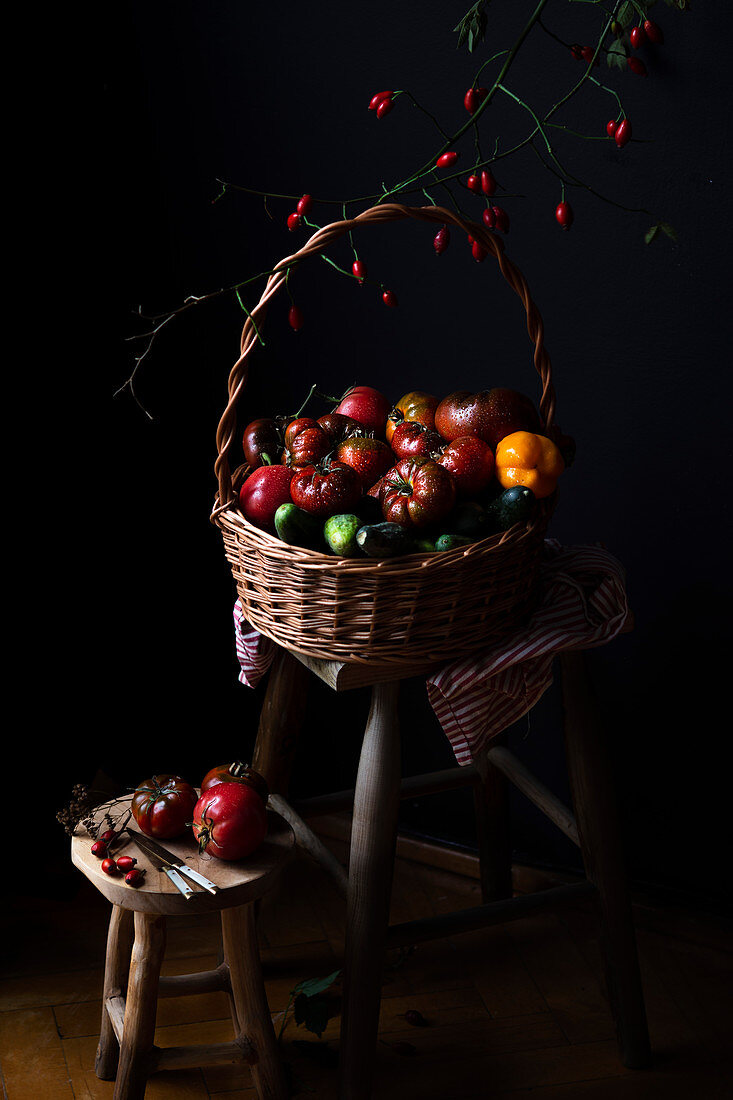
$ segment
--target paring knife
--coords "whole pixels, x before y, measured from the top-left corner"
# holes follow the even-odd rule
[[[190,867],[181,859],[151,839],[128,827],[126,831],[139,847],[158,869],[163,871],[171,881],[188,900],[197,894],[181,876],[186,876],[212,894],[218,893],[221,889],[197,871]]]

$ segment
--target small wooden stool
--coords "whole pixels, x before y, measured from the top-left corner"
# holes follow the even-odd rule
[[[161,871],[155,870],[131,842],[118,853],[137,855],[140,867],[147,867],[144,884],[137,888],[127,886],[122,875],[111,877],[102,872],[101,861],[91,853],[91,840],[86,833],[72,838],[72,862],[113,905],[108,934],[101,1029],[95,1067],[98,1078],[115,1081],[114,1100],[142,1100],[150,1073],[158,1071],[247,1061],[260,1100],[283,1100],[290,1095],[271,1020],[263,982],[257,940],[254,902],[267,892],[294,850],[294,837],[290,826],[277,814],[268,812],[268,835],[258,850],[245,860],[233,863],[199,857],[193,838],[164,841],[166,847],[221,888],[217,895],[199,889],[188,901]],[[177,996],[223,990],[229,994],[236,1038],[231,1042],[162,1048],[153,1046],[158,996]],[[166,916],[221,911],[223,962],[213,971],[170,977],[159,977],[166,943]]]
[[[385,950],[467,932],[593,897],[597,905],[611,1011],[615,1019],[621,1060],[628,1068],[643,1068],[650,1060],[649,1037],[606,738],[581,651],[561,654],[566,754],[574,811],[562,804],[496,737],[475,764],[400,780],[400,740],[397,709],[400,680],[411,674],[423,676],[436,667],[419,663],[407,668],[327,661],[280,649],[276,654],[261,715],[253,765],[269,781],[271,805],[293,825],[297,842],[334,877],[348,900],[341,1032],[339,1100],[367,1100],[371,1095],[381,993],[381,975]],[[474,787],[483,904],[469,909],[389,926],[389,909],[400,799],[465,786]],[[355,788],[290,804],[286,797],[310,673],[316,675],[338,693],[366,685],[371,688],[371,708],[363,740]],[[507,781],[512,783],[582,850],[586,881],[512,898],[510,827],[508,819]],[[353,808],[348,876],[305,822],[305,818]]]

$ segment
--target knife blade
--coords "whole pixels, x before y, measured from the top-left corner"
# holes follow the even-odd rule
[[[128,827],[126,831],[133,839],[141,850],[163,870],[182,893],[189,897],[196,893],[179,877],[183,874],[212,894],[218,893],[221,889],[199,872],[187,865],[185,861],[151,839]]]

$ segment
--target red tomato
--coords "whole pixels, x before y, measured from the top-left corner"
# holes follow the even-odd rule
[[[307,428],[314,428],[319,427],[318,421],[311,417],[298,417],[289,423],[286,428],[284,434],[284,445],[286,449],[290,447],[295,437],[300,433]]]
[[[198,798],[196,790],[178,775],[161,775],[155,776],[139,785],[134,793],[131,806],[133,816],[140,830],[147,836],[163,839],[171,839],[184,833],[192,818],[193,810]]]
[[[396,425],[391,437],[391,446],[394,453],[401,458],[416,455],[421,455],[431,457],[442,450],[445,441],[434,429],[425,427],[416,421],[405,420]]]
[[[239,498],[240,508],[248,520],[256,526],[274,533],[274,515],[280,505],[291,501],[290,485],[295,471],[283,465],[270,465],[260,467],[250,474],[240,489]]]
[[[444,439],[451,441],[462,436],[473,435],[482,439],[493,448],[506,436],[520,430],[536,433],[540,430],[539,418],[533,404],[525,395],[506,388],[495,388],[476,393],[457,391],[442,400],[435,411],[435,427]]]
[[[361,435],[352,437],[342,442],[337,446],[335,454],[337,460],[349,466],[356,471],[360,479],[362,487],[365,491],[394,464],[394,456],[391,449],[382,441]]]
[[[340,414],[353,418],[364,427],[375,432],[384,433],[389,406],[387,400],[379,391],[367,386],[357,386],[352,388],[339,404],[334,411]]]
[[[452,475],[434,460],[421,456],[403,458],[384,477],[380,497],[385,520],[398,523],[404,526],[424,527],[441,520],[452,510],[456,496],[456,488]]]
[[[264,777],[239,760],[212,768],[206,775],[201,785],[201,794],[220,783],[225,782],[238,782],[250,785],[258,792],[263,801],[267,802],[268,792],[268,787]]]
[[[359,476],[350,466],[338,461],[332,461],[319,467],[311,466],[296,470],[293,476],[290,489],[290,496],[296,505],[311,514],[326,517],[343,512],[347,512],[354,507],[360,498],[362,488]]]
[[[331,448],[331,442],[325,430],[319,424],[304,428],[292,437],[286,451],[287,464],[291,467],[302,467],[316,464],[325,457]]]
[[[464,498],[474,496],[484,489],[491,479],[495,468],[494,454],[488,444],[476,436],[464,436],[452,441],[444,450],[438,462],[454,476],[458,496]]]
[[[198,799],[193,812],[193,832],[199,843],[199,849],[224,860],[239,860],[251,854],[263,841],[267,832],[267,821],[265,805],[261,797],[251,786],[236,782],[222,782],[211,788]]]
[[[392,437],[397,426],[405,421],[417,423],[432,429],[435,425],[435,410],[439,403],[439,399],[433,395],[420,391],[412,391],[399,399],[389,414],[386,427],[386,439],[388,443],[392,443]]]

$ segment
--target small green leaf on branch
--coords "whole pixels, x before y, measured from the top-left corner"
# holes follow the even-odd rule
[[[677,231],[668,223],[664,222],[659,222],[652,226],[646,233],[644,239],[647,245],[651,244],[658,236],[660,232],[664,234],[676,243],[678,239]]]
[[[619,9],[616,19],[625,30],[636,20],[636,12],[634,4],[630,0],[626,0]]]
[[[616,40],[608,47],[607,58],[607,63],[610,68],[616,67],[625,71],[627,63],[627,49],[623,40]]]
[[[464,16],[454,30],[458,35],[457,49],[467,42],[469,52],[472,53],[476,44],[484,38],[487,20],[484,7],[491,0],[478,0]]]

